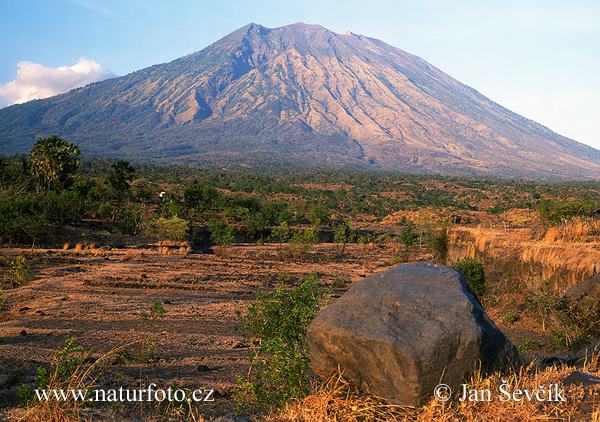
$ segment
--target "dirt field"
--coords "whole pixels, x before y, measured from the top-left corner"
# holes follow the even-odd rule
[[[151,245],[132,238],[138,244],[122,248],[66,249],[3,249],[1,255],[10,259],[25,253],[35,279],[22,287],[5,290],[6,303],[0,317],[0,404],[14,406],[18,403],[18,385],[33,382],[37,367],[48,364],[70,335],[77,337],[84,348],[99,357],[113,348],[149,335],[157,335],[158,344],[152,353],[154,357],[148,364],[128,363],[110,366],[123,375],[106,381],[104,388],[135,388],[152,382],[165,389],[174,383],[180,388],[215,389],[216,401],[203,404],[203,413],[208,418],[234,413],[232,394],[237,378],[248,371],[247,351],[241,334],[236,332],[236,311],[243,311],[255,297],[257,289],[274,290],[282,274],[290,275],[287,286],[299,285],[305,275],[316,272],[322,285],[332,285],[336,279],[349,285],[373,273],[389,267],[389,258],[383,249],[353,245],[341,257],[338,245],[317,245],[305,254],[285,247],[235,245],[226,249],[223,255],[212,253],[196,253],[178,245]],[[144,331],[141,315],[150,308],[155,300],[160,300],[166,312],[151,328]],[[345,292],[345,287],[334,289],[334,297]]]
[[[157,335],[158,343],[148,363],[118,363],[111,358],[111,376],[98,382],[105,389],[134,388],[154,383],[162,390],[174,385],[180,388],[215,390],[215,401],[201,404],[202,415],[208,419],[235,413],[233,394],[237,378],[248,371],[247,348],[240,333],[236,333],[236,311],[243,311],[255,297],[257,289],[274,290],[282,273],[290,276],[286,283],[291,287],[299,285],[307,274],[316,272],[322,285],[335,286],[332,298],[339,297],[352,284],[369,275],[389,268],[394,251],[388,246],[364,245],[349,245],[342,256],[340,245],[326,244],[315,245],[307,253],[285,246],[234,245],[227,248],[222,255],[213,248],[198,254],[183,244],[157,244],[143,238],[123,238],[114,247],[98,246],[79,249],[23,249],[9,248],[0,250],[0,256],[11,259],[24,253],[34,275],[33,281],[14,289],[5,289],[6,304],[0,315],[0,388],[0,420],[18,412],[18,385],[33,382],[37,367],[49,364],[69,336],[77,336],[84,348],[98,358],[113,348],[153,335]],[[514,325],[503,324],[500,319],[510,309],[526,306],[522,295],[504,295],[489,311],[490,316],[516,345],[524,341],[551,342],[549,335],[540,331],[534,317],[523,317]],[[150,328],[144,329],[141,314],[150,309],[155,300],[160,300],[167,312]],[[431,259],[431,255],[416,248],[409,260]],[[128,410],[118,408],[102,410],[104,418]],[[145,409],[146,415],[152,414],[152,409]]]

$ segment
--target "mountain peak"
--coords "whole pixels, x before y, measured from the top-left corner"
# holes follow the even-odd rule
[[[125,76],[104,81],[58,96],[0,110],[0,148],[7,154],[27,152],[38,137],[54,133],[79,144],[86,157],[109,156],[158,162],[218,165],[233,163],[261,164],[269,160],[301,163],[369,167],[399,171],[546,179],[600,178],[600,152],[559,135],[498,105],[418,57],[380,41],[348,32],[342,36],[321,26],[299,23],[270,29],[255,23],[248,24],[199,52]]]

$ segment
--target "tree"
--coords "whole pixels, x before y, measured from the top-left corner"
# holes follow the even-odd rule
[[[106,180],[117,194],[118,201],[120,202],[122,195],[128,191],[130,187],[129,182],[135,172],[135,170],[131,163],[124,160],[118,160],[112,164]]]
[[[354,236],[354,232],[350,228],[348,222],[342,218],[335,223],[334,228],[334,242],[337,243],[342,244],[341,254],[343,255],[345,251],[345,247],[347,243],[351,241]]]
[[[40,181],[42,187],[48,190],[55,188],[65,188],[72,174],[76,172],[79,167],[81,154],[79,147],[60,138],[56,135],[53,135],[48,138],[40,138],[34,145],[29,155],[29,163],[32,174],[36,176]]]
[[[410,249],[416,242],[419,237],[419,235],[414,231],[412,222],[410,222],[406,228],[402,231],[400,236],[400,240],[405,246],[405,256],[407,257]]]

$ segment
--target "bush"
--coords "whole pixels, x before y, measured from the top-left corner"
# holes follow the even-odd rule
[[[234,226],[229,225],[222,221],[216,219],[212,219],[210,223],[211,232],[210,239],[218,245],[222,249],[226,246],[231,244],[235,242],[235,235],[236,231]]]
[[[33,238],[39,230],[44,220],[44,207],[42,202],[35,198],[31,197],[22,197],[20,198],[13,198],[6,200],[0,200],[0,245],[6,241],[18,241],[25,237]]]
[[[479,261],[473,258],[464,258],[454,264],[454,267],[460,271],[465,277],[467,281],[479,298],[485,293],[485,274],[483,264]]]
[[[504,314],[501,320],[504,324],[508,324],[506,325],[512,324],[519,320],[519,315],[515,310],[511,310]]]
[[[562,301],[555,292],[551,290],[547,282],[545,288],[529,300],[537,309],[538,317],[541,321],[543,330],[549,327],[558,347],[572,349],[600,336],[600,299],[589,297],[584,297],[576,301]]]
[[[590,201],[571,201],[557,202],[549,200],[541,200],[537,207],[537,210],[541,218],[546,221],[550,225],[558,225],[578,215],[582,215],[587,214],[594,204]]]
[[[66,389],[74,387],[73,383],[77,378],[82,369],[83,358],[85,354],[85,350],[78,344],[79,340],[71,335],[65,342],[62,350],[55,355],[50,368],[44,367],[38,367],[34,384],[34,388],[38,390],[57,389],[62,388]],[[22,401],[26,404],[31,404],[37,400],[37,397],[32,390],[23,385],[20,389],[19,394]]]
[[[291,399],[304,395],[308,390],[308,370],[310,366],[309,352],[305,329],[315,316],[323,303],[325,292],[317,286],[317,275],[308,275],[301,286],[288,291],[281,280],[277,290],[273,293],[258,291],[256,301],[248,307],[245,316],[237,312],[246,341],[250,344],[249,354],[251,366],[248,376],[238,378],[238,389],[236,393],[237,407],[241,408],[245,402],[252,401],[274,408],[280,408]]]
[[[182,241],[186,239],[189,228],[189,224],[187,221],[175,216],[175,217],[168,218],[161,217],[155,220],[148,220],[144,222],[142,231],[144,235],[170,239],[176,241]]]
[[[21,255],[13,260],[6,260],[6,266],[10,281],[13,287],[21,285],[32,280],[33,276],[30,268],[25,262],[25,256]]]

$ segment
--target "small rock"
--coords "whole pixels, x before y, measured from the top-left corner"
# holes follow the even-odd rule
[[[31,309],[32,308],[26,306],[21,308],[20,307],[19,312],[22,313],[26,312],[26,311]]]
[[[27,336],[28,334],[26,330],[21,330],[19,334],[19,336]]]
[[[226,416],[221,416],[211,422],[254,422],[254,421],[248,418],[239,416],[225,415]]]
[[[198,365],[197,370],[199,372],[206,372],[211,370],[211,368],[209,366],[200,364],[202,365]]]
[[[171,301],[167,299],[166,301],[165,299],[163,303],[169,305],[173,303]]]
[[[600,384],[600,378],[587,374],[583,373],[579,371],[574,371],[568,376],[562,380],[563,386],[578,385],[591,385]]]

